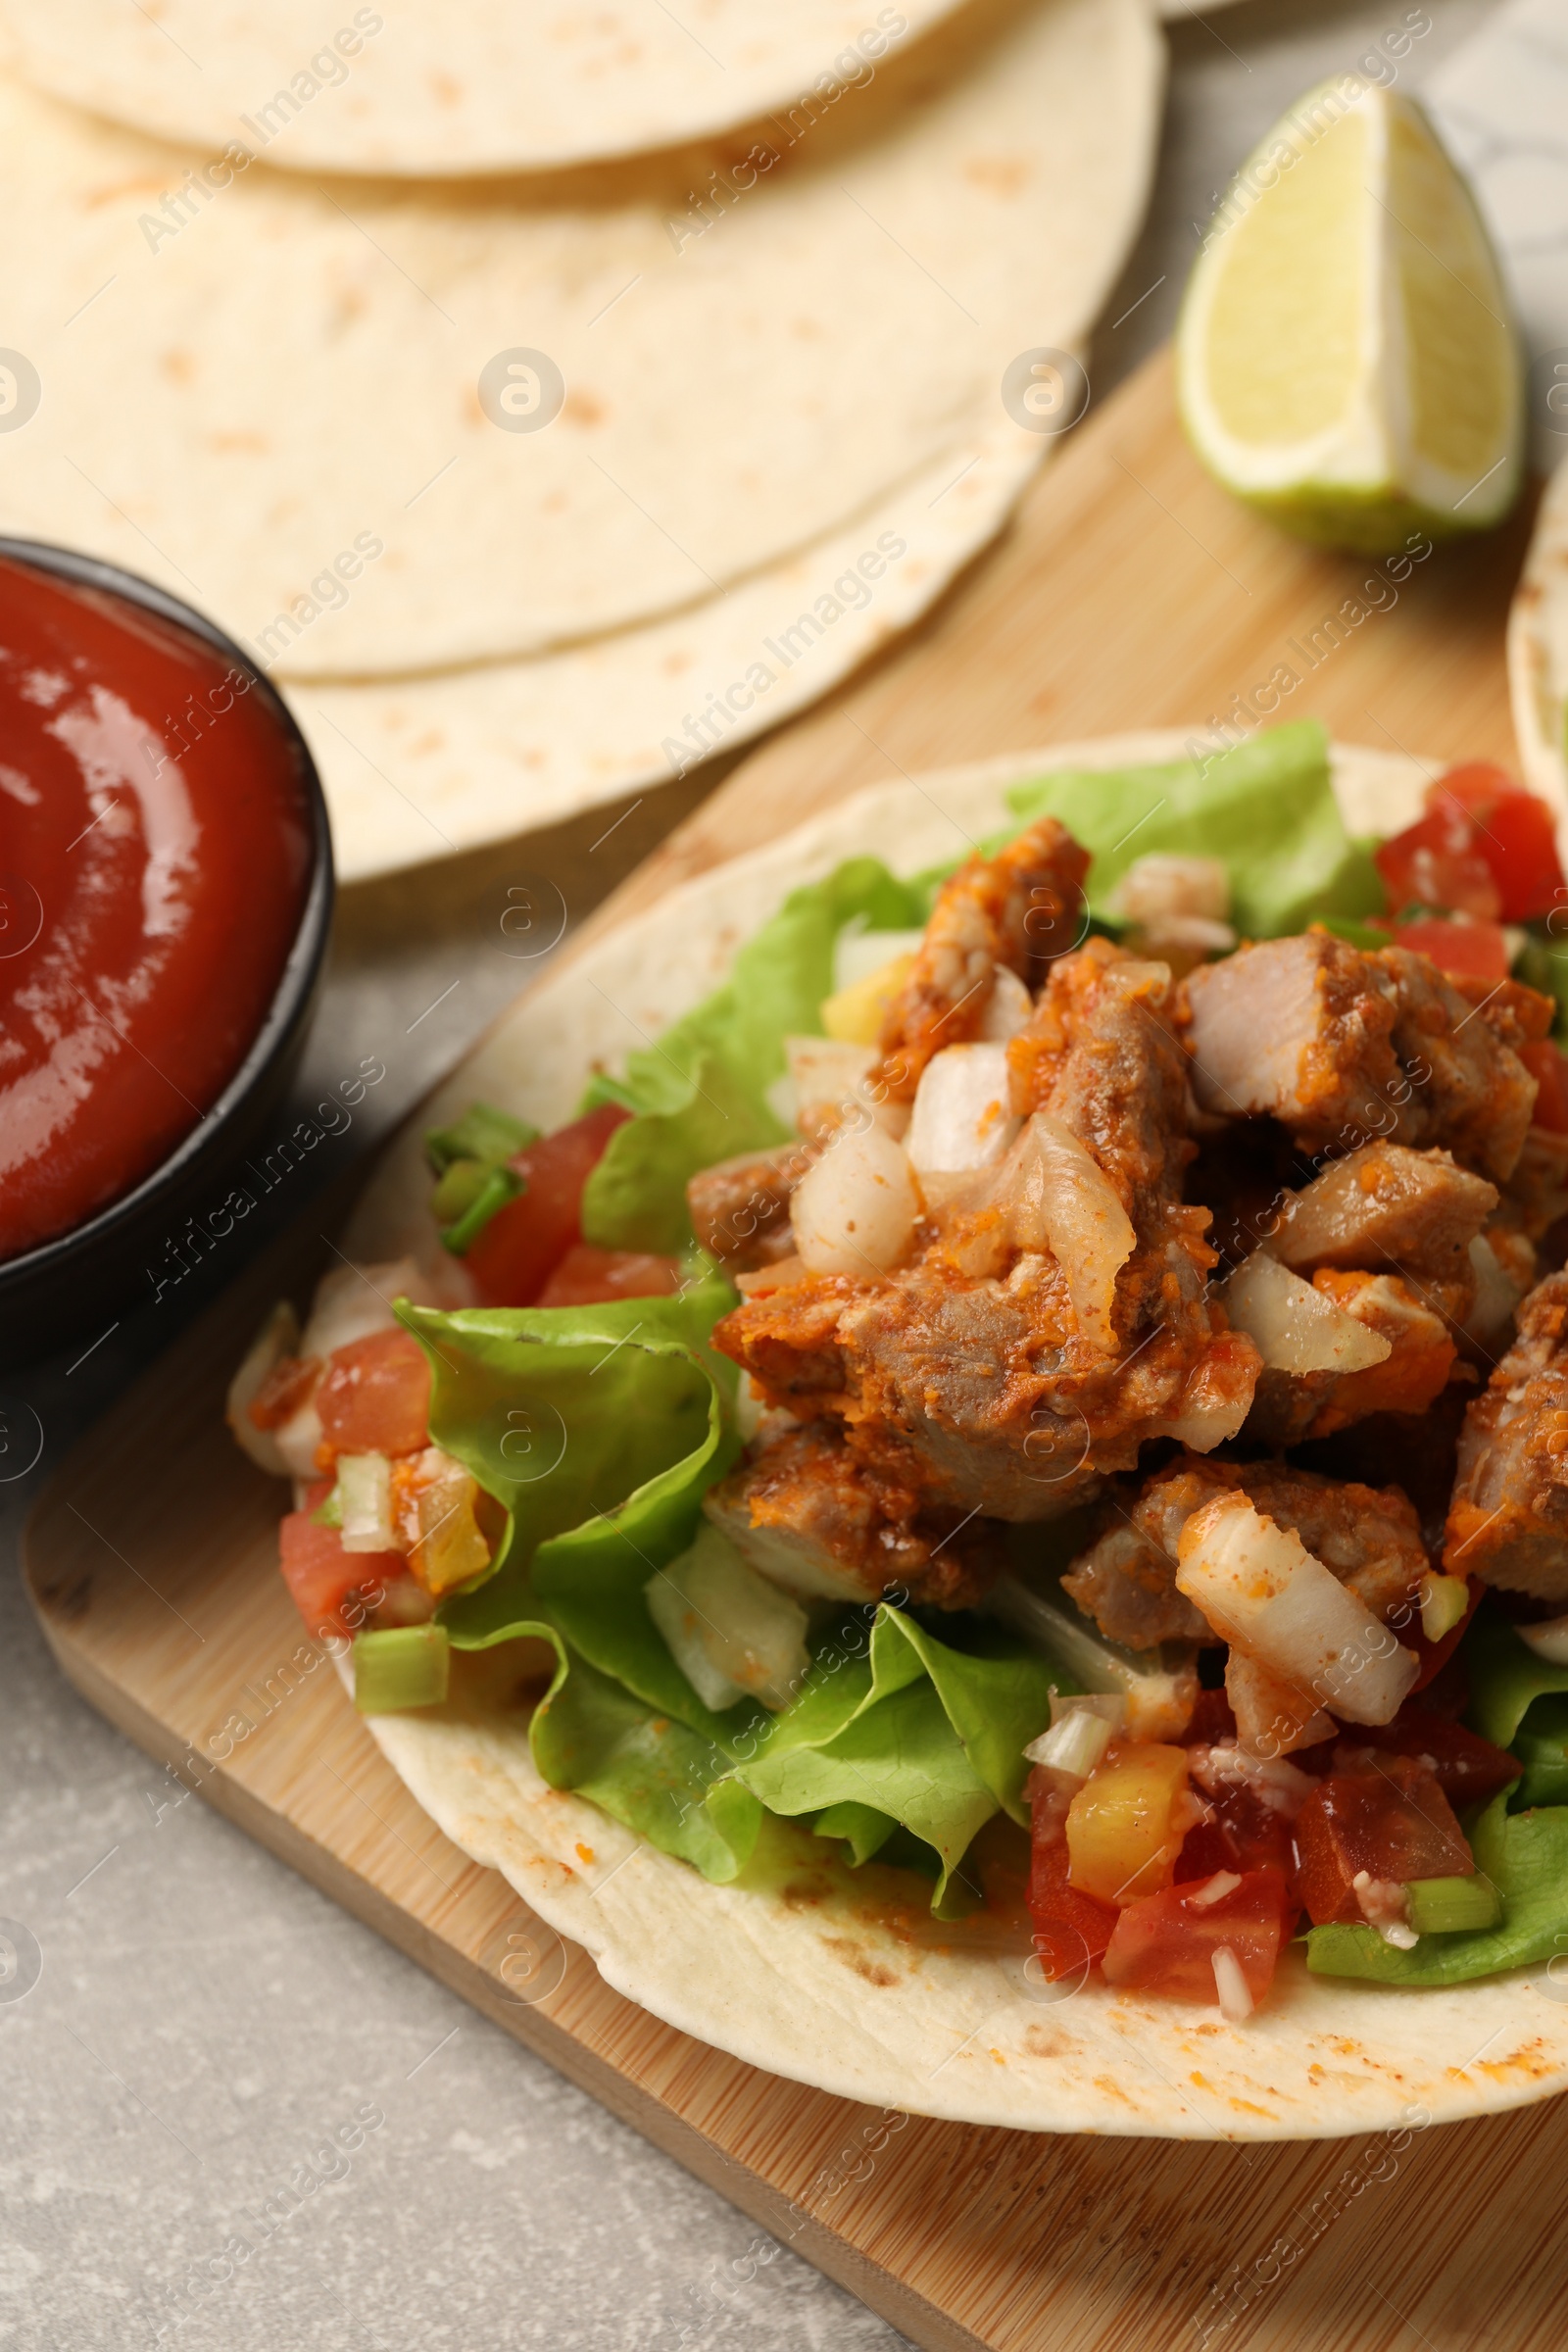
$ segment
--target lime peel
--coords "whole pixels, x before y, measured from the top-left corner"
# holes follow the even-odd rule
[[[1189,283],[1177,339],[1178,399],[1185,427],[1200,460],[1223,485],[1298,536],[1371,555],[1390,553],[1422,531],[1435,540],[1494,526],[1513,505],[1523,473],[1523,376],[1518,338],[1501,273],[1468,186],[1414,99],[1342,75],[1300,98],[1243,166],[1214,218]]]

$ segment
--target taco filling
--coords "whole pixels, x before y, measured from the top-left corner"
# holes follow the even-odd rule
[[[1568,1073],[1558,1043],[1568,982],[1546,910],[1566,895],[1541,803],[1475,764],[1436,783],[1417,823],[1386,843],[1352,842],[1337,813],[1321,731],[1305,724],[1199,763],[1036,780],[1013,791],[1017,829],[943,872],[905,880],[865,858],[797,891],[735,957],[729,981],[614,1074],[594,1073],[574,1118],[545,1135],[488,1103],[427,1136],[433,1223],[406,1260],[330,1274],[304,1327],[279,1307],[235,1376],[229,1418],[248,1453],[295,1486],[281,1571],[313,1633],[352,1651],[357,1701],[368,1713],[444,1704],[457,1653],[519,1645],[536,1766],[715,1883],[739,1880],[781,1823],[849,1869],[898,1871],[943,1920],[1015,1905],[1041,1971],[1250,2014],[1298,1936],[1312,1971],[1423,1986],[1497,1973],[1558,1950],[1568,1922]]]

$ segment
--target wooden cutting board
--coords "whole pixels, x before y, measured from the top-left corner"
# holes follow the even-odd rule
[[[280,1289],[301,1297],[326,1255],[320,1207],[138,1381],[59,1473],[28,1529],[25,1572],[44,1630],[66,1674],[113,1722],[191,1788],[922,2345],[1093,2351],[1405,2352],[1560,2343],[1568,2243],[1555,2225],[1568,2150],[1568,2104],[1408,2135],[1250,2147],[1045,2137],[881,2115],[770,2078],[669,2030],[608,1989],[589,1961],[537,1922],[499,1877],[467,1862],[418,1811],[308,1644],[274,1569],[277,1489],[242,1461],[221,1431],[219,1403],[239,1344]],[[1321,715],[1340,738],[1444,755],[1512,757],[1501,633],[1529,521],[1472,549],[1429,555],[1398,584],[1372,565],[1296,548],[1233,505],[1201,476],[1175,428],[1167,359],[1155,359],[1069,440],[1034,487],[1013,529],[922,627],[807,719],[765,743],[583,928],[584,938],[691,873],[785,829],[860,783],[1102,731],[1176,723],[1199,732],[1283,670],[1296,675],[1280,712]]]

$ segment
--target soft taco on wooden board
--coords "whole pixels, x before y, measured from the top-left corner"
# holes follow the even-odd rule
[[[1167,732],[1076,745],[881,787],[683,888],[544,977],[438,1093],[379,1168],[304,1329],[280,1307],[235,1378],[230,1420],[252,1456],[297,1482],[281,1566],[313,1631],[332,1642],[383,1752],[444,1831],[661,2018],[764,2068],[867,2101],[984,2123],[1177,2136],[1294,2137],[1461,2117],[1544,2096],[1568,2076],[1568,1526],[1561,1451],[1568,1086],[1552,1032],[1567,985],[1544,920],[1559,879],[1550,812],[1498,772],[1336,748],[1308,721],[1213,753]]]

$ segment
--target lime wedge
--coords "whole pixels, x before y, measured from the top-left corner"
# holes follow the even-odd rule
[[[1375,555],[1393,553],[1418,532],[1436,539],[1494,526],[1510,508],[1520,487],[1524,432],[1522,363],[1509,298],[1471,192],[1418,104],[1403,95],[1340,76],[1298,99],[1242,168],[1215,216],[1189,282],[1177,338],[1178,396],[1185,428],[1201,461],[1223,485],[1299,536]]]

